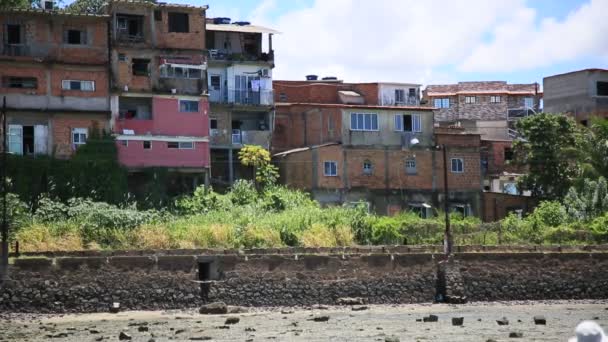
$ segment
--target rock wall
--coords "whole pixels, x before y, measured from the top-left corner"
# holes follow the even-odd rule
[[[324,304],[335,304],[341,297],[360,297],[370,303],[416,303],[433,301],[440,281],[437,275],[444,272],[446,294],[450,296],[465,296],[474,301],[502,300],[583,299],[608,298],[608,274],[602,271],[608,268],[608,255],[603,247],[592,251],[581,249],[549,248],[532,252],[461,252],[465,249],[460,247],[449,263],[440,264],[443,255],[432,252],[423,252],[408,247],[390,248],[386,247],[339,250],[331,249],[301,250],[214,251],[180,255],[167,255],[170,251],[140,251],[117,255],[113,253],[100,253],[83,257],[53,255],[47,258],[39,256],[15,259],[10,269],[13,282],[0,287],[0,311],[29,312],[106,312],[112,302],[120,302],[122,309],[139,310],[187,308],[197,307],[207,301],[223,301],[231,305],[254,306],[286,306]],[[185,251],[171,251],[179,254]]]

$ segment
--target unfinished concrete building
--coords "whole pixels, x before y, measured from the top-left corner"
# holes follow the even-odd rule
[[[8,152],[18,155],[50,155],[60,158],[69,158],[78,147],[84,144],[92,133],[106,128],[110,112],[108,92],[108,52],[107,36],[109,16],[78,14],[60,10],[24,9],[5,9],[0,12],[0,33],[3,38],[0,48],[0,93],[6,96],[8,120]]]

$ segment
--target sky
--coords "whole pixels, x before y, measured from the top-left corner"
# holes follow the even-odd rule
[[[305,75],[335,76],[348,82],[396,82],[430,84],[453,83],[460,81],[503,80],[514,83],[542,82],[542,77],[585,68],[608,68],[608,0],[303,0],[167,0],[167,2],[209,6],[208,17],[229,17],[234,21],[243,20],[280,30],[282,34],[273,37],[276,67],[273,72],[273,79],[304,79]]]

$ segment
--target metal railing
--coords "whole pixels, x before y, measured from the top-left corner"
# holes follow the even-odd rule
[[[24,44],[3,44],[2,55],[11,56],[28,56],[30,55],[30,51],[29,46],[28,46]]]
[[[536,110],[535,112],[532,108],[510,108],[512,109],[508,109],[508,120],[517,120],[536,114]]]
[[[393,98],[383,98],[382,101],[382,105],[387,106],[419,106],[420,104],[420,100],[418,97],[414,96],[408,96],[398,101],[397,99]]]
[[[273,90],[261,90],[255,91],[251,89],[243,90],[209,89],[209,101],[215,103],[224,103],[244,105],[258,105],[263,106],[268,105],[272,105],[274,101],[273,98]]]
[[[214,61],[230,61],[234,62],[245,61],[253,61],[272,62],[274,59],[274,51],[267,52],[269,53],[263,52],[258,54],[236,53],[229,50],[223,49],[209,49],[208,54],[209,60]]]

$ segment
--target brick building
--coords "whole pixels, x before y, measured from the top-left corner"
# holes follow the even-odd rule
[[[112,74],[111,95],[112,127],[117,139],[119,159],[133,174],[150,167],[161,167],[187,176],[192,179],[194,185],[208,179],[210,165],[208,103],[206,75],[205,38],[205,19],[206,7],[124,0],[114,0],[107,5],[106,12],[110,15],[111,67]]]
[[[482,180],[480,168],[480,138],[478,134],[469,134],[460,129],[447,129],[435,133],[432,107],[422,107],[415,99],[419,94],[419,86],[410,84],[391,84],[392,89],[383,91],[382,83],[348,84],[337,81],[275,81],[275,97],[295,101],[276,103],[276,114],[272,145],[275,160],[279,166],[282,181],[286,184],[309,191],[322,203],[367,202],[376,212],[386,214],[408,209],[417,210],[424,216],[433,214],[433,208],[441,208],[443,201],[443,153],[435,145],[446,145],[448,154],[448,177],[451,207],[468,215],[479,215]],[[415,98],[411,100],[402,97],[403,92]],[[312,96],[309,103],[304,102],[307,96]]]
[[[244,144],[258,145],[268,149],[270,145],[273,119],[273,94],[272,71],[274,67],[274,51],[272,47],[272,38],[278,31],[244,22],[231,23],[228,18],[208,18],[206,24],[206,48],[209,54],[208,82],[210,109],[210,134],[212,173],[212,180],[217,184],[232,184],[235,179],[252,177],[252,170],[241,166],[238,160],[238,152]],[[263,48],[262,39],[267,39],[268,44],[266,49]]]
[[[8,148],[10,153],[21,155],[32,155],[41,154],[64,158],[70,157],[79,145],[85,144],[92,131],[106,129],[110,111],[108,91],[108,47],[107,34],[109,17],[105,15],[93,15],[75,14],[60,10],[48,11],[37,9],[5,9],[0,12],[0,30],[3,40],[0,46],[0,68],[1,92],[7,99]]]
[[[586,126],[590,126],[592,117],[599,117],[608,118],[608,70],[604,69],[586,69],[552,76],[543,78],[543,88],[545,95],[544,105],[547,113],[562,113],[567,114],[573,117],[580,123]]]

